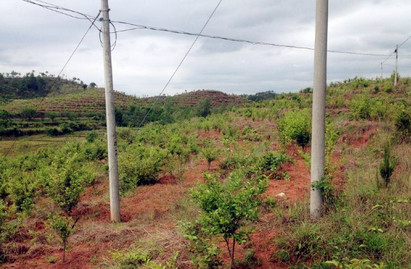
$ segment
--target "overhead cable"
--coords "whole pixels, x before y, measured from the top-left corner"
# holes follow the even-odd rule
[[[21,0],[24,2],[38,6],[46,9],[50,11],[54,12],[67,16],[71,18],[82,20],[87,20],[92,23],[93,16],[77,11],[63,7],[50,3],[40,0]],[[92,25],[97,29],[100,31],[100,29],[93,23]]]
[[[218,36],[202,34],[201,33],[200,37],[223,40],[228,41],[234,42],[247,43],[253,45],[258,45],[289,48],[314,51],[314,48],[310,47],[292,45],[271,43],[267,42],[258,41],[254,41],[243,39],[234,38]],[[117,31],[118,33],[139,30],[147,30],[165,32],[182,35],[197,36],[198,34],[190,32],[170,29],[157,27],[142,25],[120,21],[113,21],[111,22],[126,25],[132,26],[134,27]],[[382,57],[386,57],[388,55],[384,54],[369,53],[346,51],[332,50],[328,50],[329,53],[346,54],[364,56]]]
[[[399,48],[403,46],[407,41],[411,39],[411,36],[410,36],[406,39],[398,46]]]
[[[176,68],[158,96],[161,97],[161,96],[169,85],[180,68],[189,54],[199,38],[202,34],[211,19],[214,15],[221,4],[223,0],[219,0],[218,4],[216,6],[212,12],[203,26],[201,30],[196,36],[190,47]],[[141,122],[138,127],[140,128],[149,114],[152,110],[158,99],[155,99],[154,103],[153,104],[143,118]]]
[[[73,57],[89,32],[92,27],[99,16],[101,12],[98,13],[98,14],[91,23],[87,30],[77,45],[74,50],[71,54],[68,59],[63,66],[58,75],[54,80],[50,87],[51,90],[57,82],[64,70]],[[7,151],[5,155],[5,157],[7,157],[11,151],[11,149],[15,146],[17,139],[15,139],[12,144]],[[44,97],[37,105],[38,106],[40,106],[45,99]],[[22,0],[25,1],[27,0]]]

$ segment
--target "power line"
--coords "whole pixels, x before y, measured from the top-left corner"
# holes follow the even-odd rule
[[[308,50],[313,51],[314,48],[302,46],[284,44],[280,44],[242,39],[210,35],[201,34],[178,30],[174,30],[165,28],[142,25],[121,21],[111,21],[112,23],[116,23],[125,25],[134,26],[131,28],[113,31],[115,34],[123,32],[133,31],[138,30],[147,30],[165,32],[176,34],[208,38],[212,39],[216,39],[234,42],[247,43],[253,45],[257,45],[279,47],[295,49]],[[92,16],[85,14],[81,12],[70,9],[53,4],[40,0],[21,0],[47,9],[52,11],[57,12],[70,17],[78,19],[86,19],[90,20]],[[329,53],[353,55],[362,56],[381,57],[385,57],[388,55],[382,54],[347,51],[332,50],[328,50]],[[80,17],[71,15],[61,11],[62,10],[79,15],[82,17]],[[407,40],[402,43],[404,43],[411,38],[411,35]],[[387,59],[393,55],[391,53]],[[101,31],[96,25],[95,27]]]
[[[49,10],[54,12],[59,13],[72,18],[84,20],[85,19],[90,19],[94,18],[93,16],[89,15],[70,9],[64,7],[58,6],[54,4],[39,0],[21,0],[24,2],[38,6]],[[80,16],[73,15],[71,14],[76,14]]]
[[[87,20],[90,22],[92,22],[93,16],[77,11],[63,7],[55,5],[56,4],[49,3],[45,1],[39,0],[21,0],[24,2],[38,6],[46,9],[50,11],[54,12],[67,16],[71,18],[82,20]],[[94,27],[98,30],[100,31],[100,29],[93,23],[92,23]],[[75,15],[72,14],[77,14]]]
[[[199,36],[204,38],[217,39],[221,40],[234,42],[247,43],[253,45],[258,45],[278,47],[288,48],[295,49],[308,50],[312,51],[315,49],[310,47],[292,45],[271,43],[267,42],[246,40],[247,39],[241,39],[228,37],[216,36],[212,35],[200,34]],[[147,30],[165,32],[175,34],[191,36],[198,36],[198,34],[190,32],[157,27],[143,25],[137,24],[121,21],[113,21],[111,22],[126,25],[132,26],[134,27],[117,31],[118,33],[139,30]],[[385,54],[367,53],[347,51],[332,50],[328,50],[329,53],[346,54],[364,56],[383,57],[388,56]]]
[[[169,85],[176,74],[182,65],[196,43],[199,38],[202,34],[209,22],[216,12],[218,8],[221,4],[223,0],[219,0],[218,4],[216,6],[212,12],[203,26],[200,32],[197,34],[195,39],[186,53],[178,65],[168,81],[167,82],[158,96],[161,97],[161,96]],[[153,104],[143,118],[141,122],[138,127],[139,128],[140,128],[149,114],[152,110],[158,99],[156,99]]]
[[[389,59],[396,53],[396,50],[395,50],[382,62],[380,63],[383,64]],[[398,48],[402,47],[407,41],[411,39],[411,36],[407,37],[399,46],[398,44]],[[408,57],[408,55],[402,55],[402,57]]]
[[[399,48],[403,46],[407,41],[411,39],[411,36],[410,36],[402,42],[399,46]]]
[[[83,35],[81,39],[68,59],[63,66],[58,75],[54,80],[50,87],[51,90],[54,87],[58,80],[60,76],[71,60],[78,49],[93,26],[95,22],[99,16],[101,12],[100,11],[91,23],[84,35]],[[7,157],[11,151],[11,150],[15,145],[17,141],[17,139],[16,137],[12,144],[9,148],[5,155],[5,157]],[[44,97],[37,105],[38,106],[40,106],[45,99]],[[22,0],[25,1],[29,1],[27,0]]]

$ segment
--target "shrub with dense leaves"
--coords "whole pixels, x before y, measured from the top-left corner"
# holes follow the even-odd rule
[[[399,113],[395,119],[395,127],[400,139],[401,140],[406,142],[410,140],[411,132],[411,110],[408,110],[408,111],[404,109]]]
[[[78,203],[81,194],[85,187],[87,182],[93,177],[93,174],[82,166],[82,161],[79,157],[78,153],[74,153],[73,155],[65,156],[57,155],[50,166],[44,170],[45,182],[47,182],[46,189],[49,196],[66,214],[70,214],[72,210]]]
[[[285,154],[280,153],[276,152],[269,152],[262,156],[260,163],[260,168],[263,170],[267,170],[276,171],[281,165],[282,164],[286,162],[291,162],[294,160]]]
[[[300,146],[304,147],[310,142],[311,134],[311,123],[309,110],[305,109],[304,110],[289,112],[284,115],[278,122],[278,127],[280,138],[283,143],[287,143],[291,141],[295,141]]]
[[[157,146],[140,145],[134,144],[125,149],[127,150],[119,156],[119,163],[120,187],[122,192],[125,192],[134,188],[139,185],[155,183],[158,179],[158,174],[165,163],[168,155],[168,151]]]
[[[203,232],[210,235],[218,235],[222,236],[226,244],[231,260],[233,267],[235,255],[235,245],[244,243],[248,237],[249,231],[246,227],[248,223],[259,220],[258,207],[261,203],[261,194],[267,189],[267,181],[263,178],[247,178],[242,171],[234,171],[222,182],[217,178],[205,173],[205,183],[198,186],[191,194],[194,200],[200,208],[201,212],[197,219],[197,223]]]
[[[60,237],[63,248],[63,257],[62,261],[64,264],[65,260],[65,256],[68,240],[71,235],[74,231],[75,226],[79,218],[75,221],[69,216],[65,217],[56,214],[50,217],[49,220],[48,224],[52,230],[54,230],[57,234]]]
[[[205,141],[204,146],[200,151],[203,157],[206,159],[208,167],[208,170],[210,170],[211,162],[217,159],[220,153],[219,149],[216,146],[216,145],[211,142],[212,141],[208,139],[206,140]]]

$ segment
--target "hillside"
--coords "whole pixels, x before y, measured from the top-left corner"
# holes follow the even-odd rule
[[[402,77],[397,88],[392,87],[392,81],[356,78],[328,86],[327,96],[326,173],[323,181],[317,186],[324,198],[323,216],[316,221],[309,218],[310,174],[310,110],[312,95],[310,91],[276,95],[274,99],[248,103],[201,117],[177,120],[168,124],[150,124],[138,129],[126,127],[118,128],[118,147],[122,224],[110,223],[110,207],[107,173],[107,153],[104,133],[89,131],[80,137],[48,138],[41,148],[31,149],[28,140],[17,140],[9,155],[0,159],[0,232],[0,256],[4,268],[218,268],[319,268],[323,269],[346,268],[410,268],[411,201],[411,79]],[[67,249],[61,238],[68,226]],[[153,111],[166,113],[168,109]]]
[[[0,110],[5,110],[12,113],[21,111],[25,108],[34,108],[39,112],[45,113],[49,112],[66,113],[68,112],[80,114],[95,113],[104,113],[105,109],[104,89],[90,89],[79,92],[68,94],[63,94],[41,98],[31,99],[24,99],[14,100],[4,105],[0,106]],[[247,101],[240,97],[233,95],[229,95],[218,91],[205,90],[201,91],[195,91],[169,97],[158,97],[138,98],[115,91],[115,107],[122,109],[126,109],[131,105],[147,107],[154,103],[158,105],[162,105],[167,104],[179,106],[194,106],[205,100],[210,100],[212,107],[229,106],[242,104]]]
[[[40,73],[36,75],[34,71],[27,73],[23,75],[20,73],[13,71],[9,73],[0,73],[0,104],[15,99],[28,99],[48,96],[49,95],[54,95],[71,93],[84,91],[85,89],[94,87],[94,83],[91,83],[88,87],[84,82],[77,78],[74,78],[70,80],[65,78],[56,77],[47,73]]]

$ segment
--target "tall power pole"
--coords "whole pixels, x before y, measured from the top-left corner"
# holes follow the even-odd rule
[[[316,26],[315,45],[314,68],[314,85],[313,96],[312,119],[311,171],[311,185],[322,179],[324,175],[325,161],[325,118],[327,67],[327,47],[328,25],[328,0],[316,0]],[[318,189],[312,188],[310,198],[310,214],[312,218],[317,218],[321,215],[322,202],[323,204],[322,197]]]
[[[105,88],[106,113],[108,150],[109,172],[110,200],[111,221],[116,222],[120,222],[120,207],[119,184],[118,170],[117,153],[117,149],[115,115],[114,103],[113,84],[111,53],[110,26],[108,0],[101,0],[102,24],[102,36],[104,55]]]
[[[394,85],[395,88],[397,86],[398,74],[398,51],[399,47],[397,44],[395,52],[396,54],[395,70]]]

